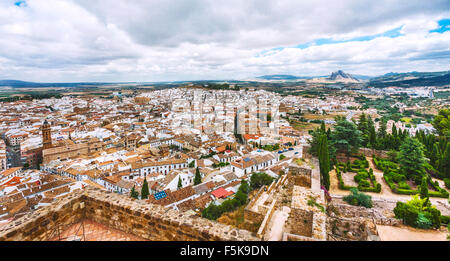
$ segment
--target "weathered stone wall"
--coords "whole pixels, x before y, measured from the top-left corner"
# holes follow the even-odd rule
[[[82,216],[82,210],[83,204],[80,203],[81,194],[70,194],[55,202],[51,205],[37,210],[7,225],[0,230],[0,241],[46,241],[57,236],[56,229],[60,224],[69,224],[77,222]]]
[[[354,241],[369,241],[369,235],[377,234],[375,224],[371,220],[365,219],[351,219],[339,217],[340,218],[332,217],[328,217],[327,220],[329,234],[328,235],[328,240],[347,241],[347,240]],[[370,229],[372,231],[369,233]]]
[[[388,158],[388,151],[378,150],[367,148],[360,148],[359,151],[359,153],[364,155],[366,157],[372,157],[374,155],[379,158],[384,158],[384,159]]]
[[[309,152],[309,151],[311,147],[310,145],[303,145],[302,150],[302,157],[305,159],[311,159],[312,157],[312,156]]]
[[[69,195],[52,205],[38,210],[34,213],[22,218],[0,230],[0,240],[49,240],[55,236],[50,235],[57,223],[62,224],[74,223],[83,218],[89,219],[119,230],[150,240],[168,241],[172,240],[187,241],[205,241],[210,240],[225,241],[247,241],[260,240],[250,232],[194,216],[188,216],[180,212],[133,199],[113,193],[93,188],[86,188],[83,192]]]
[[[253,211],[247,208],[245,208],[244,211],[244,219],[249,221],[253,223],[261,223],[263,221],[264,217],[264,215]]]
[[[288,174],[289,184],[299,186],[310,188],[311,188],[311,182],[312,170],[308,168],[292,166],[290,166]]]
[[[307,237],[311,238],[313,234],[313,219],[314,213],[311,211],[309,211],[297,208],[292,208],[291,213],[289,217],[290,231],[291,234],[299,235],[300,236]]]

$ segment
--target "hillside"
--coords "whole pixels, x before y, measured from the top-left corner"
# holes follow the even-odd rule
[[[446,72],[421,73],[414,72],[412,73],[396,74],[392,74],[387,76],[379,77],[373,79],[369,82],[369,86],[380,88],[392,86],[401,87],[428,86],[439,86],[450,85],[450,74],[448,71],[446,74],[438,75]]]

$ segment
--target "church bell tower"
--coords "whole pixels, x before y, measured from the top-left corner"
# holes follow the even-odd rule
[[[44,150],[52,147],[51,130],[50,124],[45,120],[42,126],[42,132],[43,148]]]

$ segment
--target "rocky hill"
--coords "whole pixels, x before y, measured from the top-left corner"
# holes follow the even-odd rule
[[[341,70],[336,71],[338,72],[333,72],[329,78],[327,79],[339,82],[359,82],[359,80],[354,77],[350,74],[346,73]]]

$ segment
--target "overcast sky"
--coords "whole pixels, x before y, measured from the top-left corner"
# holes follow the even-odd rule
[[[163,81],[213,79],[245,79],[268,74],[289,74],[301,76],[327,75],[339,69],[353,74],[376,75],[393,72],[450,70],[450,0],[352,0],[344,1],[298,0],[283,1],[249,0],[129,0],[0,0],[0,79],[13,79],[44,82],[105,81]]]

